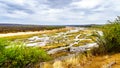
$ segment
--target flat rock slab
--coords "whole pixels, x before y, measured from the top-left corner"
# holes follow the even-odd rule
[[[98,47],[97,43],[90,43],[92,44],[83,45],[85,46],[74,47],[70,47],[70,52],[81,52],[86,51],[86,50],[94,47]]]
[[[46,53],[50,54],[54,54],[58,52],[66,49],[67,48],[69,47],[59,47],[61,48],[56,48],[51,50]]]

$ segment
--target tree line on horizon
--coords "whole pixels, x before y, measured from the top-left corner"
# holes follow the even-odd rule
[[[38,25],[0,25],[0,33],[4,33],[17,32],[21,32],[34,31],[46,30],[50,30],[55,29],[65,28],[65,26],[46,26],[40,25],[42,26]]]

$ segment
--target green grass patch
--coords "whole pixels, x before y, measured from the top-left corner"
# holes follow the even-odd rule
[[[35,64],[36,63],[50,60],[51,58],[44,50],[37,47],[25,47],[25,45],[21,43],[13,43],[9,44],[9,47],[8,44],[6,46],[6,42],[8,41],[1,39],[0,40],[0,47],[2,47],[2,49],[0,49],[1,50],[0,53],[0,67],[7,68],[5,67],[12,68],[24,68],[28,66],[29,65],[30,66]]]

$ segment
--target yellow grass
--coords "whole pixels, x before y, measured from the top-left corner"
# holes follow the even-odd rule
[[[114,62],[116,63],[112,65],[112,68],[120,68],[120,53],[116,54],[110,55],[98,56],[97,56],[93,58],[92,57],[90,63],[83,66],[83,68],[103,68],[110,64],[110,63]]]
[[[80,68],[82,63],[83,65],[88,59],[86,56],[81,54],[80,56],[70,57],[72,58],[67,58],[64,60],[56,60],[56,61],[52,63],[48,62],[45,62],[43,66],[41,67],[44,68]]]
[[[68,58],[64,60],[60,61],[61,60],[56,60],[55,62],[51,63],[46,63],[48,62],[44,63],[44,64],[42,68],[110,68],[108,66],[113,62],[114,62],[111,66],[111,68],[120,68],[120,53],[116,54],[109,55],[99,56],[87,56],[87,57],[84,55],[79,56],[75,57]]]
[[[49,49],[47,50],[60,47],[67,46],[65,44],[61,43],[60,43],[58,44],[54,45],[56,44],[45,46],[41,47],[41,48],[45,49]]]
[[[10,33],[4,34],[0,34],[0,38],[7,38],[11,40],[18,39],[22,39],[27,38],[38,35],[45,34],[55,33],[59,32],[63,31],[61,32],[66,31],[71,29],[73,28],[61,28],[63,29],[58,29],[48,30],[40,31],[28,32],[24,32]]]

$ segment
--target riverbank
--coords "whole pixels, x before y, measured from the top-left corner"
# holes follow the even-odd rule
[[[54,33],[64,31],[62,32],[73,29],[72,27],[67,27],[65,28],[58,29],[48,30],[41,31],[27,32],[22,32],[12,33],[8,33],[0,34],[0,38],[6,38],[11,40],[18,39],[22,39],[27,38],[38,35],[49,33]]]

